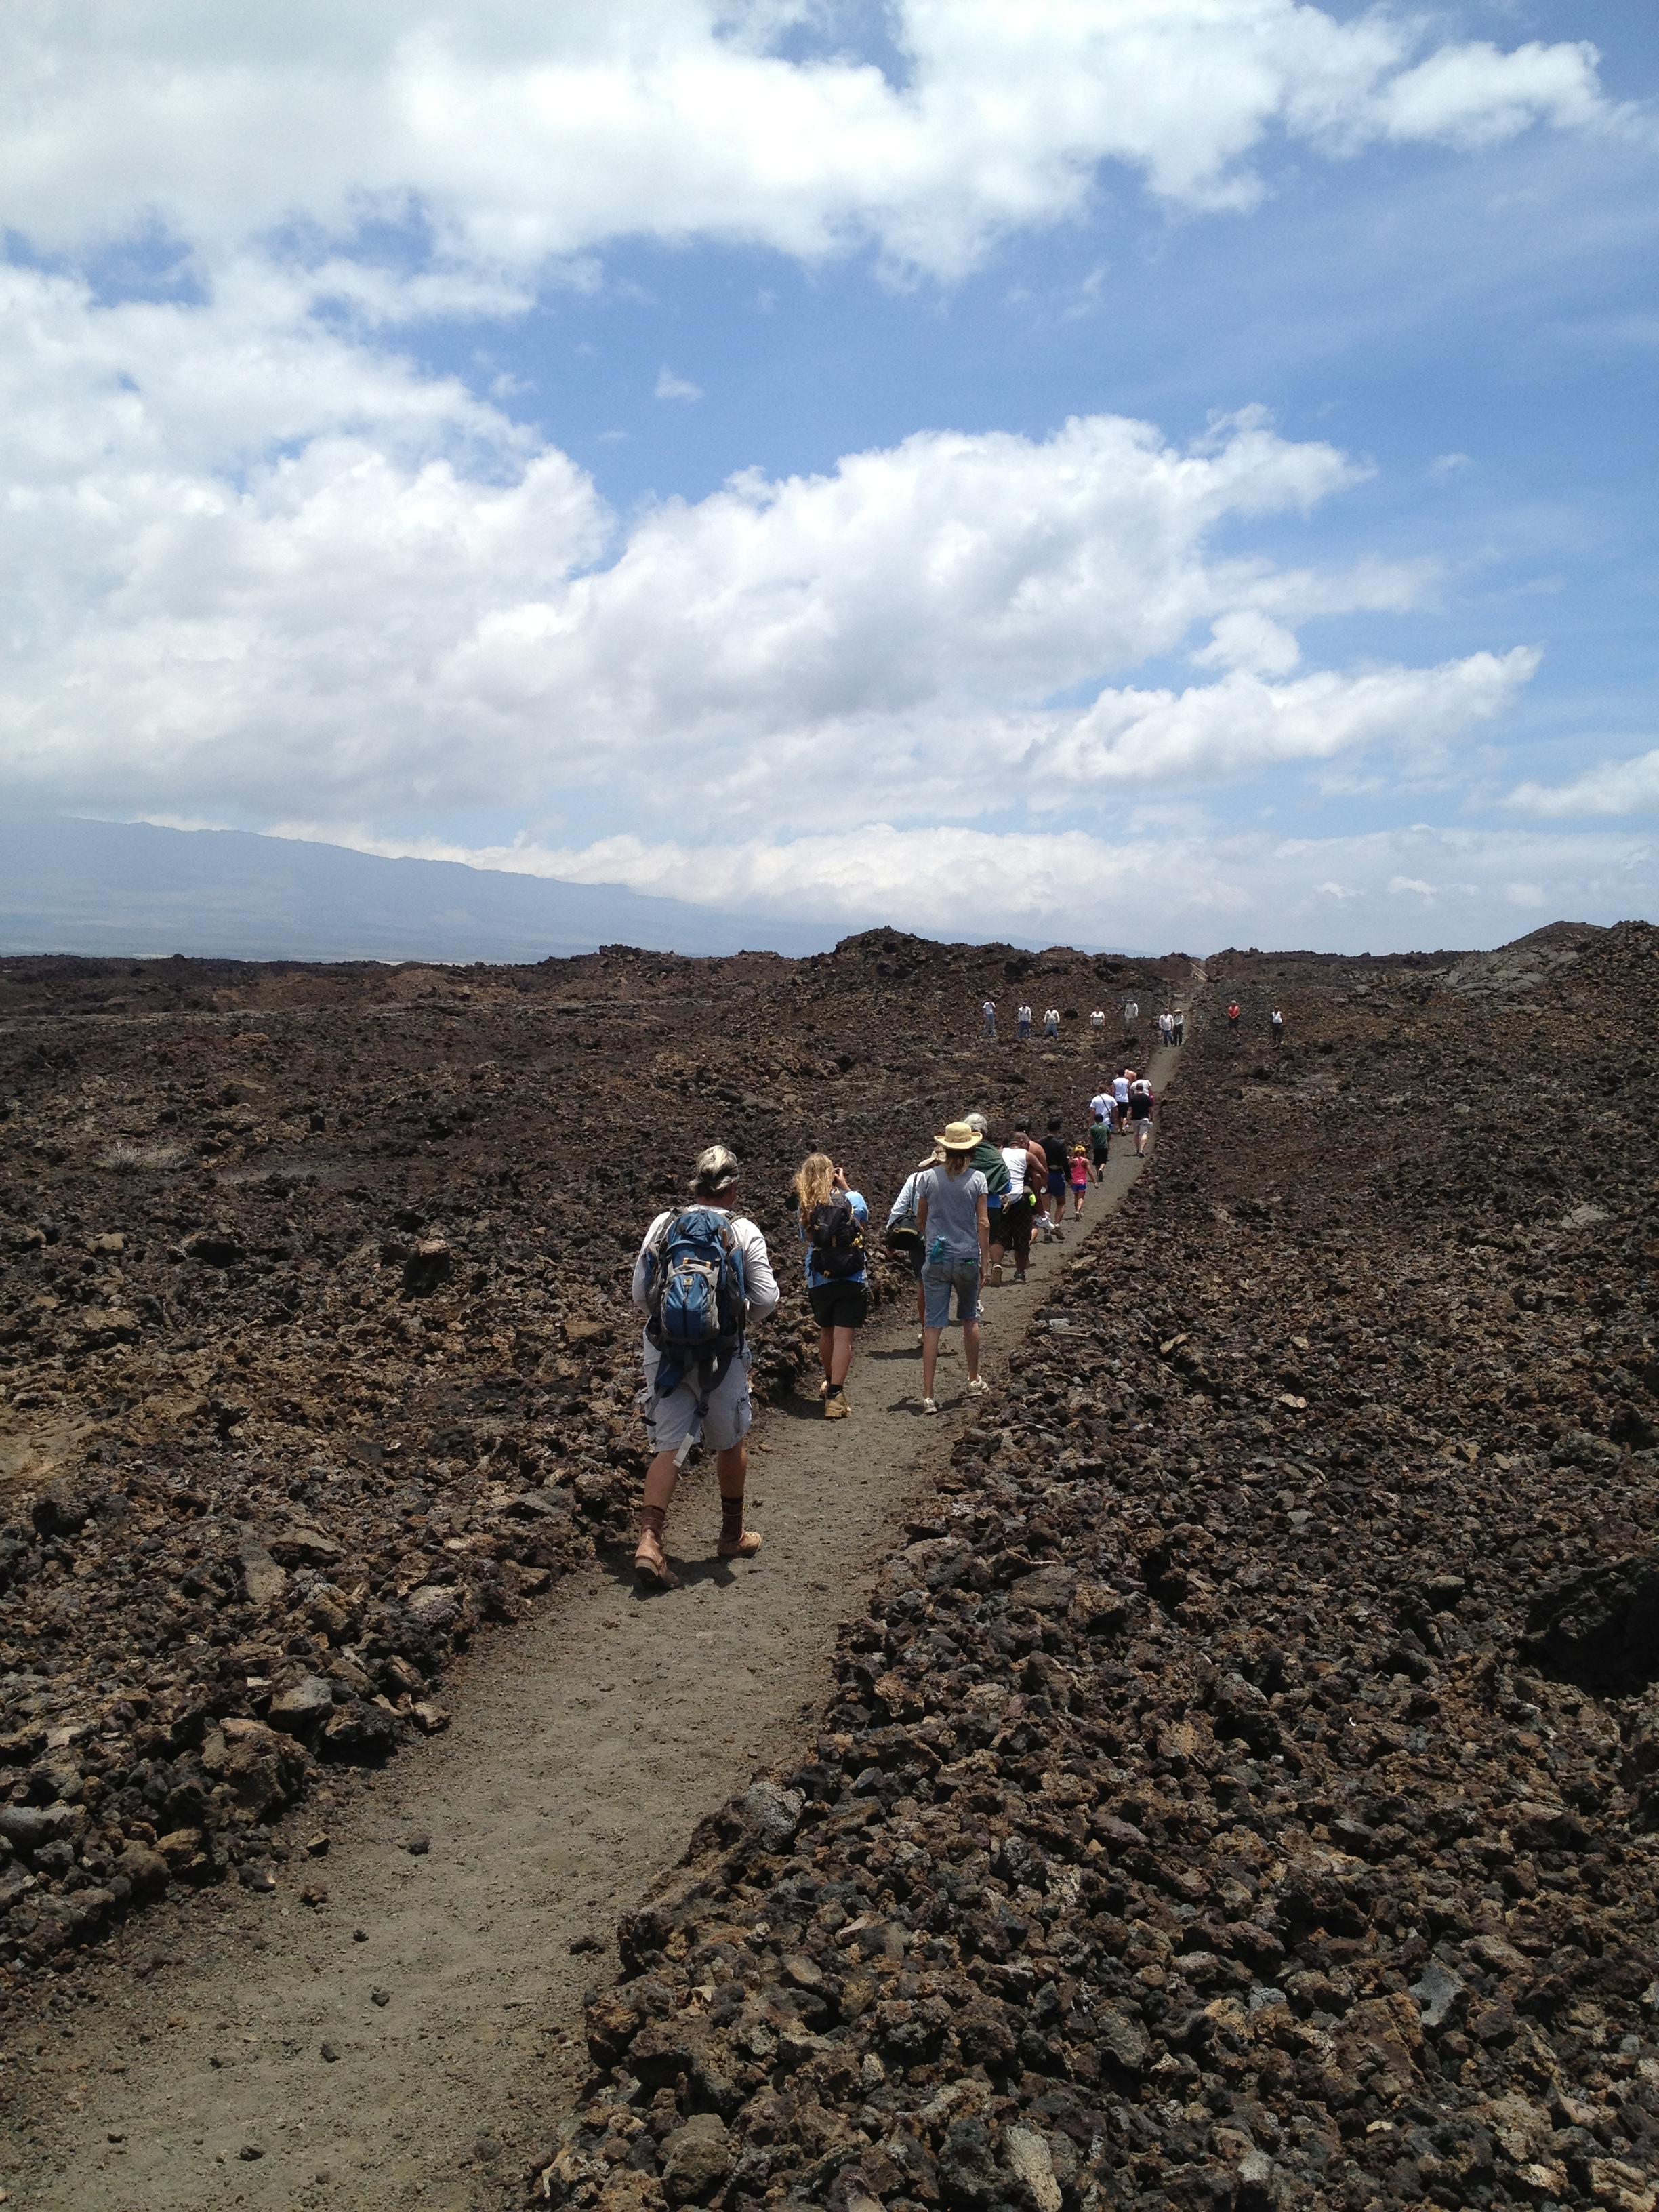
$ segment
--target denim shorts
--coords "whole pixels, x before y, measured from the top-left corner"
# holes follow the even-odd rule
[[[927,1261],[922,1277],[925,1296],[925,1327],[939,1330],[949,1325],[953,1291],[958,1321],[966,1323],[979,1317],[979,1263],[977,1256],[970,1259],[946,1257],[943,1261]]]

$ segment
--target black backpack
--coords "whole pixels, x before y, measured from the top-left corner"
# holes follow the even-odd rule
[[[821,1273],[830,1280],[848,1279],[863,1271],[865,1256],[862,1227],[847,1196],[839,1195],[815,1208],[810,1224],[811,1245]]]

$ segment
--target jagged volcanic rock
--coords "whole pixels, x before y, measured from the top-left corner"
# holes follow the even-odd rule
[[[840,1650],[837,1693],[795,1764],[763,1779],[801,1804],[799,1823],[759,1824],[734,1801],[623,1928],[623,1979],[589,2007],[592,2078],[532,2181],[533,2202],[616,2208],[680,2201],[670,2148],[699,2115],[720,2123],[697,2201],[732,2207],[1308,2207],[1601,2205],[1652,2212],[1659,2181],[1659,1703],[1645,1680],[1652,1534],[1659,1508],[1652,1273],[1659,1247],[1652,1038],[1659,1033],[1659,932],[1635,925],[1546,942],[1563,957],[1489,962],[1474,994],[1450,958],[1382,962],[1228,954],[1212,964],[1212,996],[1245,1007],[1237,1034],[1213,1021],[1190,1046],[1150,1176],[1057,1297]],[[1287,1042],[1269,1051],[1266,1013],[1285,1008]]]

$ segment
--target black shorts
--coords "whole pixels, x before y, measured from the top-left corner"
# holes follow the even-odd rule
[[[808,1294],[812,1313],[820,1328],[843,1328],[856,1329],[862,1326],[868,1315],[869,1304],[866,1285],[861,1281],[830,1281],[809,1286]]]

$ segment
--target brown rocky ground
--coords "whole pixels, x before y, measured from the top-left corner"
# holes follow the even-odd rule
[[[623,1929],[623,1978],[590,2003],[591,2083],[550,2136],[531,2197],[556,2205],[1026,2208],[1600,2205],[1648,2212],[1659,2202],[1659,1353],[1651,1295],[1658,1232],[1659,931],[1632,924],[1605,933],[1549,931],[1494,957],[1379,961],[1229,954],[1210,964],[1213,1005],[1243,1001],[1240,1031],[1215,1020],[1188,1048],[1177,1112],[1128,1205],[1109,1271],[1085,1259],[1015,1363],[1018,1379],[959,1443],[934,1508],[842,1641],[839,1693],[801,1757],[728,1805]],[[1267,1049],[1271,1004],[1285,1007],[1287,1043]]]
[[[817,959],[693,962],[623,951],[518,970],[27,959],[0,963],[0,1988],[27,2011],[40,1968],[55,2002],[66,1998],[76,1957],[151,1894],[234,1872],[256,1889],[275,1881],[273,1820],[329,1763],[377,1761],[411,1730],[441,1728],[444,1662],[484,1624],[512,1618],[623,1526],[641,1464],[628,1273],[643,1223],[679,1188],[694,1152],[719,1135],[750,1163],[750,1205],[782,1254],[794,1325],[769,1330],[761,1387],[786,1389],[807,1332],[781,1200],[789,1172],[810,1146],[829,1142],[879,1204],[891,1194],[927,1132],[970,1103],[1078,1106],[1092,1077],[1089,1006],[1190,977],[1190,965],[938,946],[877,932]],[[1018,983],[1067,1012],[1060,1047],[984,1051],[976,1036],[980,997]]]

